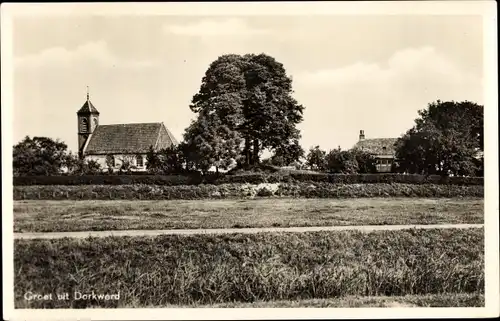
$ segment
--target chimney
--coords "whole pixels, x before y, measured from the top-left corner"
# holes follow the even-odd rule
[[[365,139],[364,130],[360,130],[359,139],[361,141]]]

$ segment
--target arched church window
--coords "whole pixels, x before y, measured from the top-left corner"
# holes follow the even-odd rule
[[[144,162],[143,155],[138,154],[137,156],[136,154],[136,163],[137,167],[142,167],[144,166]]]
[[[95,126],[98,126],[98,118],[96,117],[94,117],[94,122]]]

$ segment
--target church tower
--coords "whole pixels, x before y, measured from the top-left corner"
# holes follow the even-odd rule
[[[85,147],[91,136],[94,131],[99,123],[99,113],[90,101],[88,87],[87,88],[87,97],[86,101],[83,106],[79,109],[77,113],[78,125],[78,153],[80,158],[84,157],[83,156]]]

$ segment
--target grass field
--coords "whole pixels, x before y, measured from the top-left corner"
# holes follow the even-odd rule
[[[251,234],[141,237],[121,237],[45,240],[14,240],[15,307],[21,308],[143,307],[176,305],[185,306],[270,302],[294,305],[324,299],[316,304],[326,304],[359,295],[365,304],[382,304],[380,297],[392,296],[396,299],[434,295],[442,299],[404,300],[404,304],[422,304],[448,306],[456,295],[464,307],[484,303],[484,228],[461,230],[457,229],[360,232],[266,233]],[[97,294],[120,294],[119,300],[66,300],[26,301],[23,297],[27,291],[46,294],[53,294],[78,291],[86,293],[93,291]]]
[[[50,232],[98,230],[226,228],[349,225],[420,224],[434,224],[483,223],[483,210],[484,200],[479,198],[461,199],[369,198],[365,199],[274,199],[246,200],[130,201],[14,201],[14,232]]]

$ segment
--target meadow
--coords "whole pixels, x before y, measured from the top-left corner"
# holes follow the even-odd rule
[[[150,229],[184,229],[270,227],[360,225],[440,224],[483,223],[484,209],[484,200],[480,198],[451,199],[441,198],[436,199],[422,198],[370,198],[348,199],[266,199],[229,200],[187,200],[130,201],[126,200],[90,201],[14,201],[14,232],[51,232]]]
[[[14,240],[15,308],[72,308],[217,307],[221,308],[300,307],[345,307],[484,306],[484,228],[463,229],[408,230],[363,232],[355,231],[284,233],[173,235],[149,237],[123,237]],[[306,173],[295,177],[269,176],[259,174],[217,178],[211,183],[199,184],[185,177],[67,177],[45,178],[40,182],[22,178],[14,188],[14,232],[54,232],[157,229],[186,229],[315,226],[449,224],[484,223],[484,188],[478,178],[470,179],[454,178],[449,181],[430,177],[391,175],[314,175]],[[68,300],[26,301],[23,296],[27,291],[48,294],[70,293]],[[71,296],[75,291],[100,294],[120,294],[119,300],[77,300]]]
[[[460,298],[460,304],[473,306],[484,304],[484,228],[463,229],[380,231],[365,233],[354,231],[331,232],[242,234],[141,237],[118,237],[75,239],[68,238],[53,240],[14,240],[15,307],[20,308],[55,308],[179,306],[206,306],[252,304],[290,304],[308,302],[312,305],[331,304],[348,304],[353,297],[362,297],[358,302],[383,306],[389,296],[391,301],[416,305],[454,305],[453,298]],[[28,290],[39,293],[90,292],[105,294],[120,293],[120,300],[66,300],[26,301],[23,297]]]

